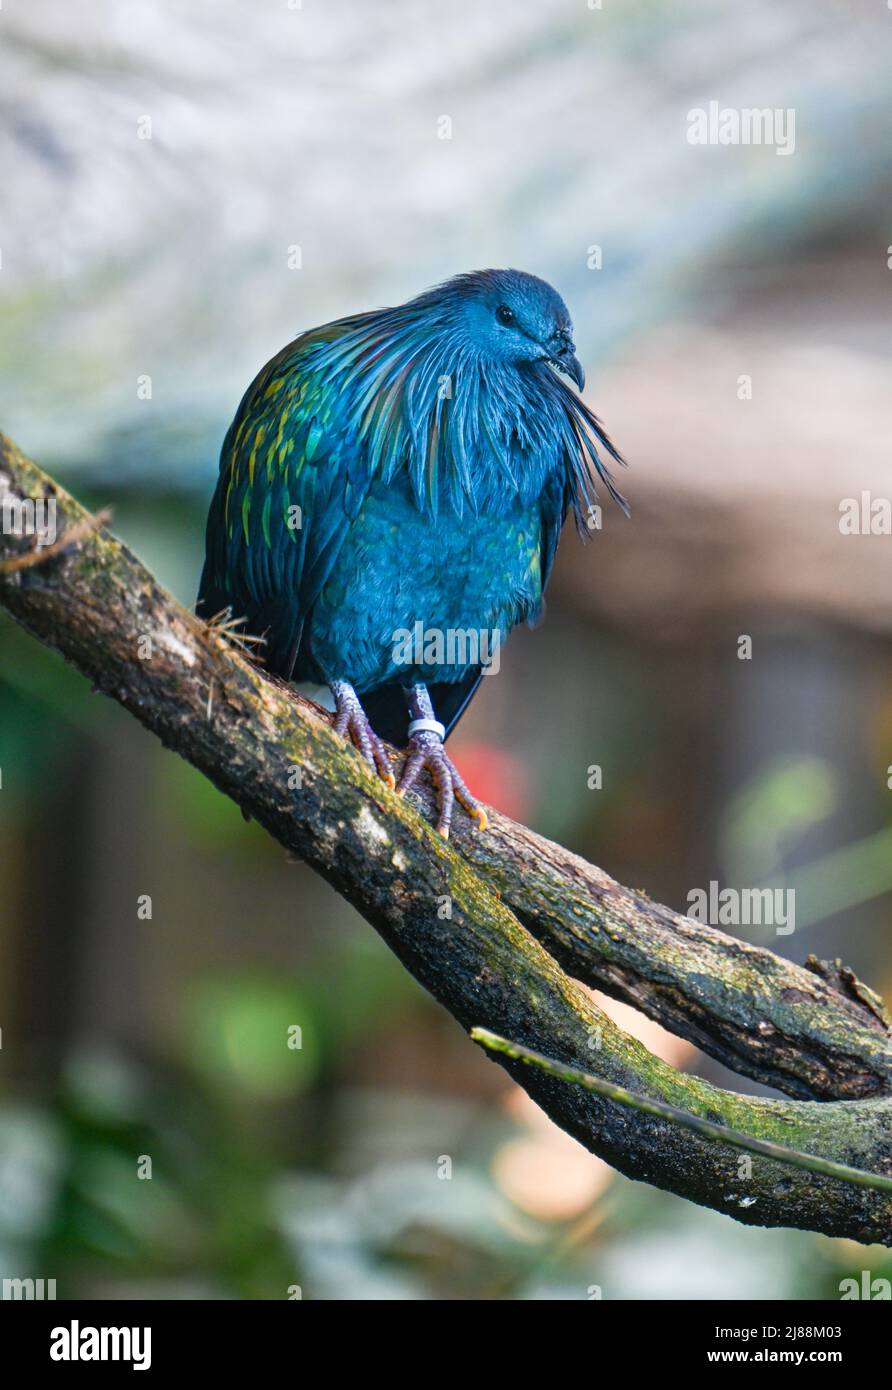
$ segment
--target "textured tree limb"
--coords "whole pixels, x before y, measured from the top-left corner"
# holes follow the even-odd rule
[[[795,1096],[847,1100],[889,1093],[892,1088],[892,1038],[877,998],[842,966],[813,959],[804,968],[651,901],[643,892],[628,889],[569,851],[494,812],[487,836],[473,835],[460,823],[452,833],[464,856],[574,978],[622,999],[738,1072]]]
[[[892,1178],[851,1167],[743,1134],[724,1125],[712,1122],[663,1102],[647,1098],[597,1077],[554,1061],[533,1050],[500,1037],[483,1028],[474,1027],[469,1036],[489,1050],[537,1067],[560,1080],[580,1086],[604,1098],[683,1127],[707,1139],[726,1143],[743,1151],[772,1159],[816,1173],[838,1178],[855,1185],[892,1194]]]
[[[104,509],[95,516],[85,515],[83,519],[74,525],[64,534],[47,547],[33,546],[9,557],[0,563],[0,577],[5,577],[46,562],[78,542],[92,530],[100,529],[110,521],[112,514],[111,509]]]
[[[479,840],[444,843],[412,806],[398,800],[333,733],[323,713],[264,677],[238,651],[165,593],[127,548],[100,530],[84,530],[86,512],[0,436],[0,496],[56,498],[59,530],[78,541],[0,580],[0,602],[34,635],[65,654],[100,690],[118,700],[165,743],[193,763],[285,847],[305,859],[358,908],[413,974],[467,1030],[479,1025],[570,1067],[761,1139],[872,1172],[892,1175],[892,1102],[884,1094],[826,1104],[743,1097],[674,1071],[614,1026],[509,909],[510,898],[555,950],[570,951],[573,907],[556,909],[564,866],[536,908],[530,885],[505,885],[530,873],[529,859],[552,852],[530,832],[501,822],[490,846]],[[558,1080],[512,1057],[498,1060],[562,1127],[623,1172],[755,1224],[795,1226],[892,1245],[892,1199],[825,1175],[807,1174],[763,1157],[741,1178],[737,1151]],[[714,1001],[708,986],[717,941],[708,938],[698,995],[684,968],[656,961],[663,942],[643,948],[642,985],[634,984],[636,958],[628,941],[615,961],[604,955],[617,992],[642,988],[651,1009],[699,1028],[727,987],[719,976]],[[888,1083],[873,1037],[885,1037],[860,1008],[815,975],[819,992],[786,1001],[795,1020],[784,1033],[783,1053],[808,1051],[808,1014],[819,1002],[843,1056],[857,1056],[877,1093]],[[854,1068],[822,1062],[814,1074],[806,1063],[780,1069],[807,1089],[810,1075],[846,1077]],[[612,902],[609,915],[579,953],[577,973],[602,936],[622,936]],[[27,540],[0,535],[0,560],[27,550]],[[630,895],[641,907],[626,925],[650,930],[649,906],[640,895]],[[524,855],[495,869],[487,857],[511,857],[512,837],[528,845]],[[819,1037],[822,1058],[837,1057],[828,1033]],[[777,960],[773,980],[780,989],[790,967]],[[735,1010],[715,1035],[734,1037]],[[756,1070],[759,1053],[745,1052],[747,1064]],[[152,655],[139,659],[148,637]],[[451,919],[437,910],[451,903]]]

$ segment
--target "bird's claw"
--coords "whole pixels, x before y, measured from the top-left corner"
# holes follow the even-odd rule
[[[333,725],[335,733],[352,741],[357,750],[392,791],[396,786],[396,778],[384,744],[372,728],[358,698],[352,690],[336,692],[336,717]]]
[[[451,760],[445,752],[442,742],[436,733],[420,732],[410,738],[410,747],[396,791],[402,798],[414,785],[423,770],[428,769],[436,790],[438,816],[436,829],[445,839],[449,838],[454,803],[457,799],[481,831],[487,828],[488,818],[484,809],[472,795]]]

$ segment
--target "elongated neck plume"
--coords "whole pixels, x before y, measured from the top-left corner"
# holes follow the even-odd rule
[[[596,495],[596,478],[600,478],[615,501],[625,510],[626,505],[601,457],[601,449],[619,463],[624,462],[590,409],[546,362],[509,363],[490,359],[469,334],[461,300],[447,284],[404,305],[344,319],[322,331],[313,358],[349,416],[350,427],[365,443],[372,472],[387,482],[402,468],[407,469],[418,505],[434,514],[445,505],[461,516],[467,506],[473,513],[493,511],[513,495],[528,503],[541,493],[545,480],[562,470],[580,525]]]

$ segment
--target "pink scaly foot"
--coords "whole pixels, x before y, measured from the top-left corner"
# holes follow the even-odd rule
[[[395,775],[384,745],[373,729],[352,686],[345,681],[331,682],[331,690],[335,700],[336,712],[334,731],[342,737],[350,739],[363,757],[392,790],[396,785]]]
[[[397,790],[398,796],[404,796],[414,785],[423,770],[428,771],[436,789],[438,817],[436,828],[443,837],[448,840],[455,801],[458,800],[481,831],[487,828],[488,820],[485,810],[471,794],[456,768],[444,749],[445,728],[435,719],[429,695],[424,685],[416,685],[409,691],[409,704],[412,720],[409,726],[409,750]]]

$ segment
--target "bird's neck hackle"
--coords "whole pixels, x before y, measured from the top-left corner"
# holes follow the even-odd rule
[[[603,479],[612,497],[624,505],[600,457],[599,444],[617,461],[623,462],[584,403],[544,362],[515,364],[485,359],[475,347],[458,304],[432,292],[398,308],[384,309],[330,324],[311,348],[314,368],[323,374],[356,436],[364,442],[371,471],[385,482],[406,471],[419,507],[434,514],[447,506],[457,514],[494,512],[515,499],[526,505],[536,499],[556,474],[564,473],[567,492],[581,518],[595,498],[595,477]]]

